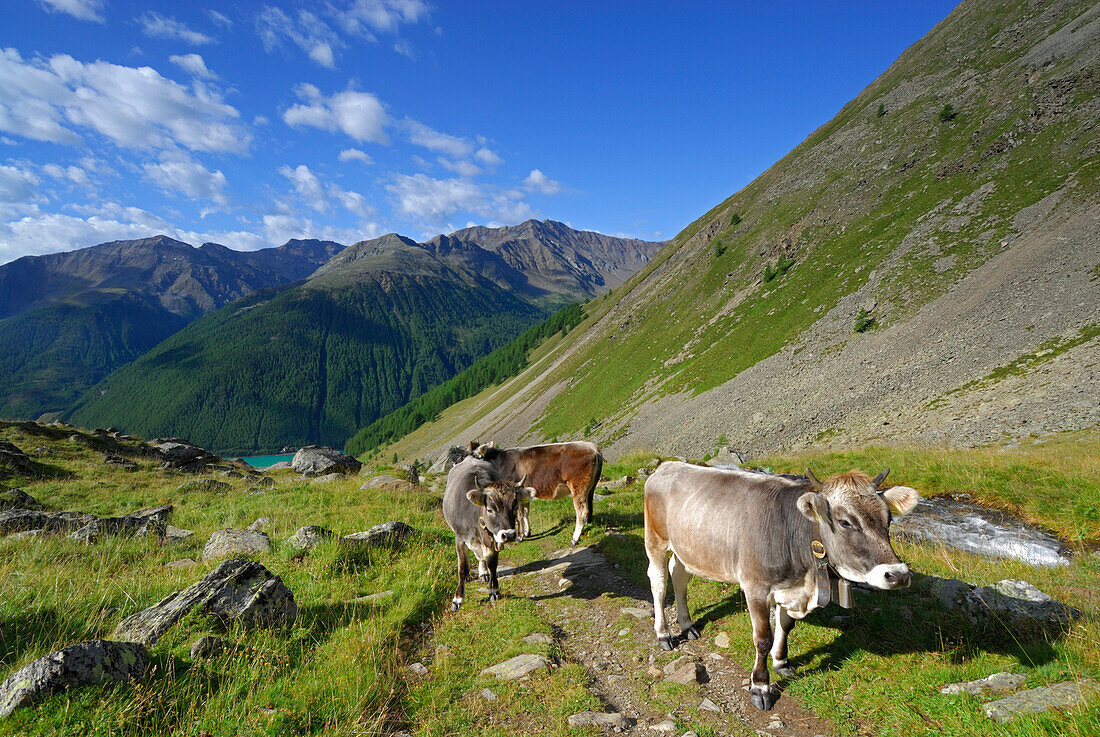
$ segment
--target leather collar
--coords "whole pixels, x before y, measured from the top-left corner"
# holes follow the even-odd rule
[[[817,594],[817,607],[823,607],[829,604],[831,600],[831,587],[828,569],[829,565],[827,552],[821,540],[819,525],[815,521],[812,525],[811,532],[812,536],[811,549],[814,563]]]

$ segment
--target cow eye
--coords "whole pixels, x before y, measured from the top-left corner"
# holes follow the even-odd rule
[[[839,522],[840,526],[843,528],[851,530],[856,528],[851,522],[846,519],[840,519]]]

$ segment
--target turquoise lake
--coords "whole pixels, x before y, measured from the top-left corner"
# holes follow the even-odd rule
[[[294,454],[283,454],[281,455],[269,455],[263,456],[241,457],[242,460],[255,468],[264,468],[278,462],[289,461],[293,460]]]

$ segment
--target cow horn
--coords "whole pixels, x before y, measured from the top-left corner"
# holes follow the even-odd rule
[[[484,489],[481,473],[474,473],[474,479],[475,487],[480,491]]]
[[[519,486],[524,487],[526,486],[526,479],[528,475],[526,472],[519,482]]]
[[[811,470],[807,467],[805,470],[805,474],[808,478],[810,484],[814,491],[820,492],[822,488],[822,484],[819,479],[815,476]]]
[[[890,467],[886,467],[879,475],[874,478],[873,482],[873,486],[877,489],[880,485],[886,478],[890,471]]]

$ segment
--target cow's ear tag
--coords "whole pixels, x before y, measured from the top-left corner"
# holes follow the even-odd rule
[[[468,499],[477,506],[485,506],[485,493],[477,488],[468,490],[467,495]]]
[[[826,556],[826,551],[822,542],[818,540],[813,540],[811,546],[813,556],[818,559],[824,559]]]

